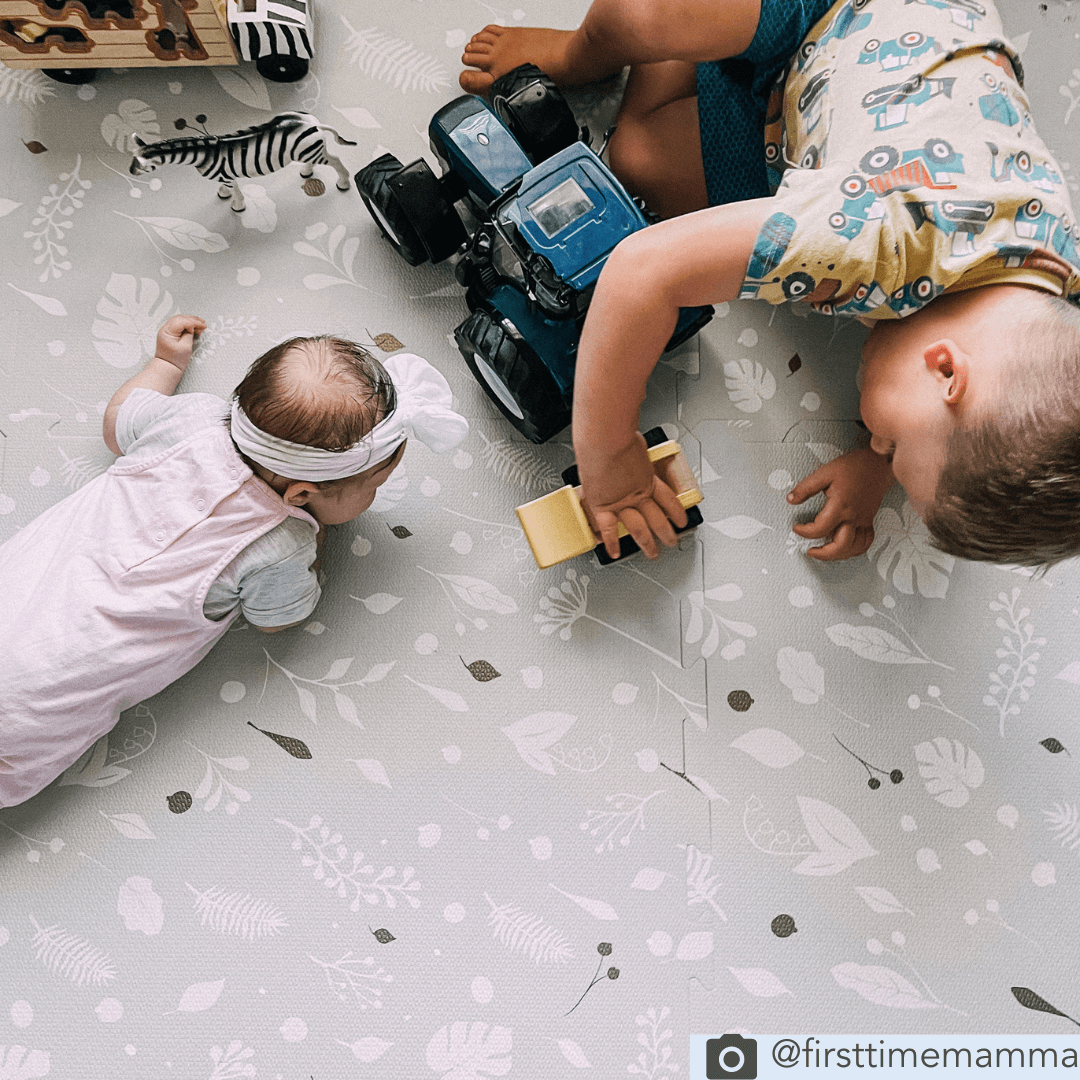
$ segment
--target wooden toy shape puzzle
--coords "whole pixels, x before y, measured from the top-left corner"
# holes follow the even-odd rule
[[[47,0],[0,0],[0,61],[10,68],[39,68],[51,71],[86,69],[88,80],[96,68],[182,65],[234,65],[239,62],[226,20],[225,0],[75,0],[65,3],[51,3]],[[61,81],[87,81],[73,77]]]

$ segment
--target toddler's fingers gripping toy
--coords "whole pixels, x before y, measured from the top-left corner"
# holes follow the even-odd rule
[[[517,515],[538,566],[544,568],[593,550],[602,566],[613,561],[602,544],[597,541],[581,503],[577,466],[572,466],[562,473],[567,486],[515,509]],[[644,434],[650,459],[657,474],[675,493],[687,513],[688,523],[684,528],[675,528],[676,533],[683,533],[701,524],[702,516],[696,505],[703,499],[697,482],[679,444],[667,438],[663,428],[654,428]],[[620,522],[620,559],[640,549]]]
[[[356,174],[355,182],[377,225],[398,253],[412,265],[455,257],[455,277],[465,288],[470,315],[455,329],[456,343],[476,378],[508,421],[532,442],[543,442],[569,424],[574,367],[580,332],[597,278],[617,242],[648,225],[642,211],[596,154],[581,140],[575,119],[560,91],[536,68],[527,64],[494,81],[490,107],[478,97],[465,94],[440,109],[429,123],[429,142],[443,172],[438,178],[422,158],[406,166],[387,153]],[[687,340],[712,318],[712,307],[683,309],[667,350]]]

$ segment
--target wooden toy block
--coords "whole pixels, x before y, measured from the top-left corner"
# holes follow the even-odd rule
[[[581,487],[568,484],[563,488],[516,508],[516,513],[538,566],[544,568],[594,550],[602,563],[613,561],[596,539],[581,503]],[[675,440],[666,440],[648,448],[648,455],[658,476],[673,489],[681,505],[688,511],[702,501],[703,497],[680,445]],[[624,556],[638,549],[621,523],[618,528]],[[701,522],[700,512],[696,510],[686,529],[694,527]]]
[[[43,0],[0,0],[0,61],[10,68],[81,69],[156,66],[233,65],[239,61],[226,20],[226,0],[99,0],[74,0],[55,6]]]

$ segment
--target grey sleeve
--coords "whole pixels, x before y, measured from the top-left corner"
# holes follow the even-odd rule
[[[120,406],[115,421],[115,432],[117,443],[122,453],[126,455],[135,441],[166,409],[170,399],[156,391],[146,388],[134,388]]]
[[[280,560],[249,571],[240,579],[239,590],[241,613],[250,624],[261,627],[280,627],[303,620],[313,612],[321,595],[321,589],[315,572],[311,567],[316,558],[316,546],[313,540]]]

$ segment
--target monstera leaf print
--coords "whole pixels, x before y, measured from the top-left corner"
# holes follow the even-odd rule
[[[98,300],[97,311],[101,318],[94,321],[92,327],[95,348],[102,359],[111,366],[122,369],[131,367],[154,354],[157,330],[172,312],[173,298],[167,290],[163,295],[157,282],[146,277],[137,281],[134,276],[113,273],[106,287],[107,295]]]

